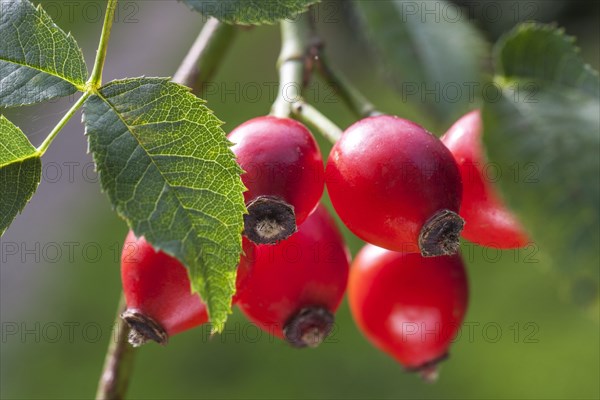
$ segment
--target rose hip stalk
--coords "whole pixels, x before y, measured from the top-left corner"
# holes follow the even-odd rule
[[[121,316],[130,326],[129,342],[135,347],[140,346],[150,340],[163,345],[167,344],[169,337],[176,334],[208,322],[208,317],[206,308],[197,294],[192,294],[190,282],[186,268],[175,258],[161,251],[157,251],[142,237],[137,239],[131,230],[125,241],[121,259],[121,272],[123,289],[128,309]]]
[[[326,167],[326,183],[334,208],[342,220],[351,231],[367,242],[392,250],[408,252],[419,252],[424,256],[434,256],[457,253],[463,221],[458,215],[461,201],[462,189],[460,173],[452,155],[439,140],[420,126],[410,121],[392,116],[383,115],[363,119],[348,128],[333,148]]]
[[[468,300],[468,287],[466,273],[460,255],[425,258],[419,254],[394,252],[368,244],[359,252],[352,265],[349,283],[349,301],[352,314],[361,331],[374,345],[390,355],[408,370],[419,372],[425,380],[432,381],[437,377],[437,363],[446,358],[452,341],[459,329],[464,317]]]
[[[475,243],[486,246],[505,249],[523,247],[529,242],[528,236],[517,219],[504,204],[492,184],[484,178],[484,171],[486,160],[482,144],[482,123],[480,111],[475,110],[460,118],[446,133],[441,139],[448,149],[452,152],[459,167],[463,183],[463,198],[460,213],[466,223],[461,236]]]
[[[315,347],[321,343],[331,331],[334,320],[334,313],[338,307],[345,292],[349,270],[349,253],[332,218],[324,207],[320,206],[299,228],[297,233],[273,246],[255,245],[244,239],[245,256],[242,257],[238,271],[235,302],[246,316],[264,330],[278,337],[283,338],[294,347]]]
[[[237,157],[237,162],[246,171],[241,177],[248,190],[243,194],[249,214],[245,216],[244,235],[257,244],[272,244],[289,237],[316,207],[324,189],[323,161],[317,144],[309,130],[302,124],[291,119],[265,116],[252,119],[237,127],[229,134],[229,138],[234,144],[232,150]]]

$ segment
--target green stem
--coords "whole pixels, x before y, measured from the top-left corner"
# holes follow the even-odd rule
[[[92,89],[96,89],[100,87],[102,83],[102,74],[106,58],[107,48],[114,19],[115,10],[117,6],[118,0],[108,0],[108,4],[106,12],[99,45],[93,70],[88,82],[88,87]]]
[[[281,26],[282,46],[278,61],[279,81],[279,87],[278,96],[271,109],[271,114],[278,117],[288,117],[292,114],[305,122],[314,126],[329,140],[334,143],[341,137],[342,130],[314,107],[303,100],[302,92],[315,63],[326,82],[335,89],[337,94],[359,118],[379,114],[374,107],[359,91],[328,63],[322,52],[322,45],[311,22],[311,13],[305,13],[294,21],[288,20],[282,21]]]
[[[63,117],[59,122],[53,129],[43,142],[37,149],[37,153],[40,157],[43,156],[55,138],[62,129],[68,122],[91,94],[90,92],[86,92],[79,99]]]
[[[279,84],[278,95],[272,107],[271,112],[272,115],[283,118],[291,116],[292,110],[292,103],[301,100],[301,92],[307,80],[306,75],[307,59],[311,45],[312,33],[310,18],[310,13],[305,13],[292,20],[283,20],[281,23],[281,29],[282,45],[277,64],[279,73]]]
[[[338,71],[333,68],[321,49],[319,52],[318,70],[320,74],[335,91],[338,96],[345,102],[348,107],[358,118],[362,118],[381,114],[369,100],[354,86]]]
[[[100,379],[96,396],[96,400],[110,400],[123,399],[127,391],[129,381],[132,370],[135,353],[135,348],[128,343],[129,328],[120,315],[127,307],[123,294],[121,294],[115,324],[115,331],[116,336],[110,342],[106,356],[102,374]]]
[[[334,123],[325,116],[314,107],[303,101],[298,101],[293,104],[292,109],[295,116],[296,116],[304,122],[310,124],[319,130],[320,133],[334,144],[338,141],[342,134],[342,130]]]
[[[201,91],[201,85],[211,79],[239,31],[235,26],[223,23],[214,18],[210,18],[206,23],[175,74],[172,80],[177,83],[190,87],[197,91]]]

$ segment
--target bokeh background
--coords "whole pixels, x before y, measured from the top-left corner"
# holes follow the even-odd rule
[[[315,350],[295,350],[257,330],[235,310],[223,334],[211,338],[207,327],[177,335],[166,348],[151,344],[139,349],[129,393],[129,398],[263,398],[479,398],[599,398],[600,355],[598,318],[568,302],[560,279],[543,264],[544,255],[522,250],[497,252],[464,243],[471,286],[471,303],[464,327],[453,348],[451,358],[443,364],[438,384],[423,384],[416,376],[404,373],[399,364],[367,343],[351,320],[346,300],[338,312],[336,330],[327,343]],[[1,239],[1,310],[0,394],[2,398],[79,399],[93,397],[109,339],[120,290],[118,251],[128,228],[112,211],[107,197],[102,194],[78,117],[73,118],[44,157],[44,175],[36,196]],[[123,1],[120,6],[111,39],[104,80],[137,76],[171,76],[206,20],[177,1]],[[247,119],[268,113],[277,82],[275,63],[280,44],[277,26],[242,30],[217,75],[203,89],[209,106],[225,123],[226,132]],[[340,23],[320,21],[319,30],[326,39],[329,57],[383,111],[412,118],[440,135],[449,125],[418,114],[383,81],[365,43],[356,37],[353,27],[340,19]],[[563,26],[569,34],[577,36],[585,60],[597,69],[600,63],[598,1],[513,1],[536,11],[530,18]],[[72,31],[92,65],[102,20],[103,2],[43,1],[43,5],[63,29]],[[70,106],[74,99],[64,99],[37,106],[3,111],[37,146]],[[322,82],[314,81],[305,97],[344,128],[354,120]],[[492,20],[474,13],[475,22],[491,41],[518,22],[510,15]],[[361,242],[344,230],[353,255],[360,249]],[[331,146],[320,140],[325,155]],[[341,2],[332,6],[343,10]]]

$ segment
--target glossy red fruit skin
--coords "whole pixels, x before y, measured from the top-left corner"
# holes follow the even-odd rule
[[[186,268],[175,258],[161,251],[156,251],[143,237],[137,238],[131,230],[125,240],[121,260],[121,275],[124,293],[128,309],[137,310],[159,323],[169,336],[179,333],[208,322],[208,317],[206,308],[197,294],[192,294],[190,282]]]
[[[324,190],[324,170],[321,152],[313,136],[304,125],[292,119],[269,116],[262,116],[247,121],[234,129],[228,136],[229,140],[234,143],[232,150],[237,157],[238,164],[246,171],[242,176],[242,181],[248,190],[244,194],[246,205],[260,196],[275,196],[293,206],[297,225],[301,224],[316,208]]]
[[[368,242],[387,249],[408,252],[419,252],[418,241],[422,227],[436,212],[445,209],[458,213],[461,201],[462,187],[459,171],[451,154],[437,138],[415,123],[393,116],[384,115],[362,119],[348,128],[333,148],[326,165],[326,184],[335,210],[347,227],[360,238]]]
[[[299,228],[297,233],[273,246],[253,244],[244,238],[244,252],[238,270],[236,286],[237,290],[234,301],[248,318],[263,330],[280,338],[284,337],[283,328],[300,310],[311,307],[322,307],[333,314],[337,309],[345,293],[349,271],[350,254],[334,221],[324,206],[319,206]]]
[[[483,132],[481,114],[479,110],[475,110],[460,118],[445,134],[441,139],[448,149],[452,152],[459,167],[463,183],[463,191],[462,202],[459,214],[463,217],[466,223],[462,236],[472,242],[489,247],[508,249],[526,246],[529,241],[528,236],[516,217],[503,203],[492,183],[484,177],[484,170],[487,161],[483,150],[482,137]]]
[[[466,273],[460,255],[425,258],[418,254],[394,252],[367,244],[359,253],[352,264],[349,282],[349,302],[353,317],[362,332],[374,345],[393,357],[407,369],[418,370],[434,364],[444,357],[463,320],[468,302],[468,285]]]

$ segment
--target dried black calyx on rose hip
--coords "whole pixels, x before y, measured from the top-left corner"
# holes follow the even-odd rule
[[[164,328],[157,322],[150,317],[136,310],[127,309],[126,311],[121,314],[121,318],[127,323],[130,329],[128,340],[131,345],[135,347],[139,347],[151,340],[163,345],[168,344],[168,335]]]
[[[247,204],[248,214],[244,216],[244,235],[253,242],[257,244],[273,244],[279,241],[287,238],[297,231],[296,220],[293,206],[278,198],[273,196],[261,196]]]
[[[283,331],[286,341],[294,347],[300,348],[309,347],[314,348],[320,345],[326,339],[333,329],[334,319],[333,314],[323,307],[311,307],[303,309],[290,319],[286,324]]]
[[[441,210],[429,219],[423,226],[420,232],[419,239],[419,248],[423,257],[431,257],[456,254],[460,246],[460,235],[463,229],[465,222],[459,215],[452,211],[448,210]]]

